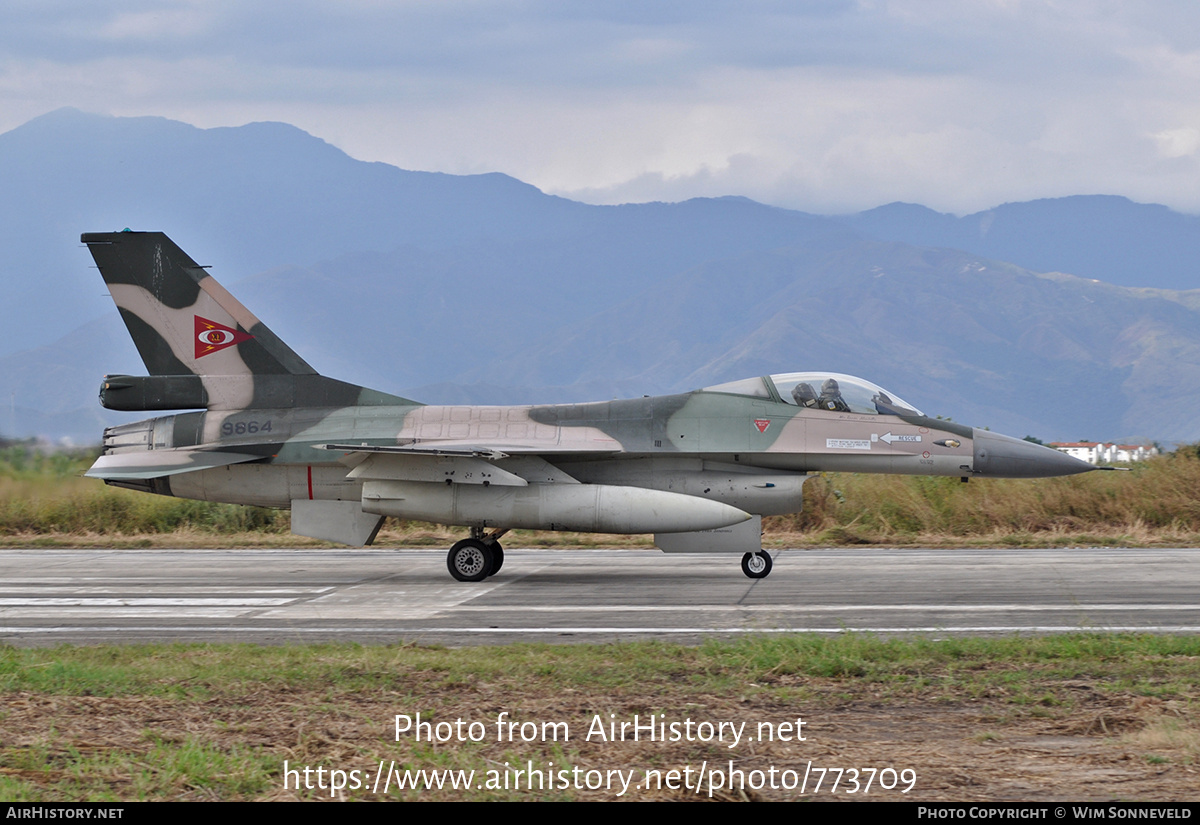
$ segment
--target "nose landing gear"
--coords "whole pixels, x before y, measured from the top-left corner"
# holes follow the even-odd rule
[[[754,553],[748,552],[744,554],[741,564],[744,574],[748,577],[754,579],[762,579],[770,574],[772,567],[772,558],[764,549]]]

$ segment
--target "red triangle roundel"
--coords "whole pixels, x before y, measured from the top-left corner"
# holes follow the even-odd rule
[[[254,337],[246,333],[198,316],[194,316],[195,324],[195,358],[197,359],[237,344]]]

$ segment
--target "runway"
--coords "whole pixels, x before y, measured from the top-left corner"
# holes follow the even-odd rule
[[[0,642],[23,646],[160,641],[231,641],[273,644],[340,640],[367,643],[501,644],[514,641],[587,642],[657,638],[692,643],[714,636],[787,632],[905,634],[932,637],[1089,631],[1200,632],[1200,549],[826,549],[773,552],[775,567],[768,579],[750,580],[741,573],[738,556],[672,556],[653,550],[508,550],[500,574],[478,584],[458,583],[448,576],[444,550],[0,550]]]

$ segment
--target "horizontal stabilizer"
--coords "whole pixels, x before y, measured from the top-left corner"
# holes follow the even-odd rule
[[[100,456],[84,476],[108,480],[131,480],[156,478],[252,461],[261,460],[263,456],[253,454],[196,450],[163,450],[159,451],[140,451]]]

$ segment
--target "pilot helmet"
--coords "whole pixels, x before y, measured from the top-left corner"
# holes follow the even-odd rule
[[[815,401],[817,397],[813,387],[808,382],[801,382],[796,385],[792,392],[793,399],[801,406],[806,406],[808,402]]]

